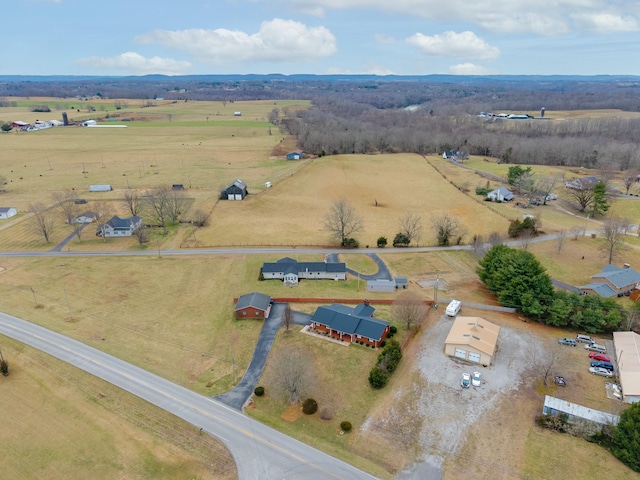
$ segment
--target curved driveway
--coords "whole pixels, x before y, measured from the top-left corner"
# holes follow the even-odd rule
[[[374,477],[324,453],[247,417],[239,411],[229,408],[216,401],[195,393],[144,370],[84,344],[34,324],[0,312],[0,333],[40,350],[117,386],[179,417],[222,441],[230,450],[237,465],[240,480],[310,480],[319,479],[370,480]]]

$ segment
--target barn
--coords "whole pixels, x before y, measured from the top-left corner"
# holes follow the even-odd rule
[[[224,191],[225,195],[228,200],[242,200],[246,197],[247,193],[247,187],[245,182],[239,179],[237,179],[227,187]]]
[[[271,307],[271,300],[270,296],[256,292],[254,292],[240,296],[238,299],[234,310],[236,319],[266,319],[269,315]]]
[[[459,316],[454,320],[449,333],[445,341],[445,354],[455,358],[482,365],[491,365],[495,354],[500,327],[479,317],[467,317]]]

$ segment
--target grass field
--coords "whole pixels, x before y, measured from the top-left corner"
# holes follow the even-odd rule
[[[0,378],[0,442],[3,446],[1,456],[3,467],[2,478],[38,479],[89,478],[98,480],[118,478],[191,479],[231,480],[237,477],[236,467],[230,454],[224,446],[207,436],[199,436],[197,428],[111,385],[44,354],[2,337],[2,353],[10,363],[10,376]]]

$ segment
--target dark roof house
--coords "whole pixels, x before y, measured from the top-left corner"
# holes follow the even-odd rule
[[[300,279],[321,279],[346,280],[346,265],[342,262],[300,262],[289,257],[285,257],[275,262],[265,262],[261,269],[261,274],[263,279],[279,279],[288,284],[297,284]]]
[[[267,319],[269,315],[271,306],[271,298],[267,295],[255,292],[254,292],[240,296],[238,299],[234,310],[236,318],[240,319],[243,318]]]
[[[597,294],[603,297],[610,297],[623,294],[636,288],[640,283],[640,274],[635,270],[629,267],[619,267],[609,264],[603,268],[602,272],[596,274],[591,277],[592,283],[579,287],[582,294]]]
[[[133,216],[125,218],[121,218],[117,216],[113,216],[110,220],[105,223],[98,226],[97,228],[96,235],[106,237],[113,237],[132,236],[135,231],[142,227],[142,218],[138,216]]]
[[[588,177],[576,178],[566,182],[565,185],[568,189],[569,188],[576,190],[586,190],[591,188],[600,181],[597,177],[593,176]]]
[[[386,321],[373,318],[374,308],[366,302],[353,307],[337,304],[318,307],[311,319],[311,325],[313,329],[324,333],[332,337],[348,343],[357,342],[371,346],[378,347],[389,333],[390,323]]]

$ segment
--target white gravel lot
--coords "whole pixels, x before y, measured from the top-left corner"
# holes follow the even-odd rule
[[[537,355],[544,355],[546,349],[542,342],[534,336],[523,331],[502,327],[499,334],[497,352],[492,366],[471,365],[444,355],[444,342],[453,320],[443,315],[434,325],[421,336],[422,341],[420,357],[417,366],[427,385],[422,392],[419,407],[425,419],[421,437],[421,446],[424,453],[420,463],[413,465],[395,477],[399,480],[439,480],[442,475],[442,465],[446,456],[457,452],[464,443],[467,429],[486,412],[492,408],[504,393],[519,388],[526,371],[531,367],[530,357],[532,349],[537,349]],[[472,373],[478,370],[482,375],[482,383],[480,387],[461,388],[460,381],[463,372]],[[487,314],[485,318],[491,322],[491,315]]]

